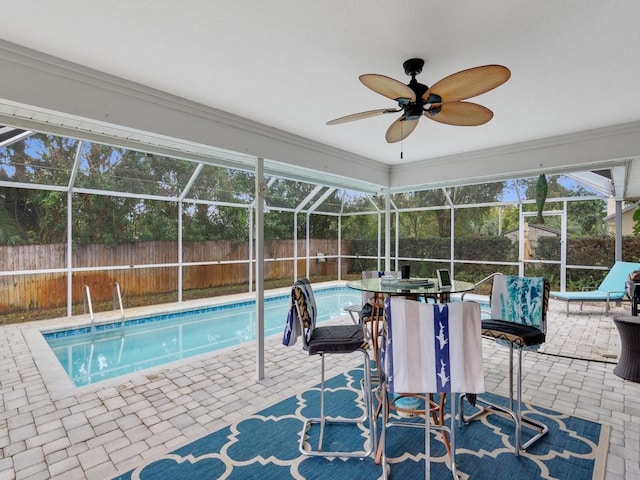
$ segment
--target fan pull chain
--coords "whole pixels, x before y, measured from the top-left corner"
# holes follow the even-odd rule
[[[403,130],[403,126],[402,122],[400,122],[401,138],[401,146],[400,159],[403,160],[403,147],[404,139]]]

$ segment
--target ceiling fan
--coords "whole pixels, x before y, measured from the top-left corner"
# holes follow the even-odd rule
[[[378,74],[363,74],[359,78],[364,85],[376,92],[397,102],[398,108],[372,110],[349,115],[329,121],[326,125],[333,125],[390,113],[402,112],[401,116],[392,123],[386,133],[386,142],[393,143],[405,139],[416,127],[421,116],[446,124],[460,126],[477,126],[488,122],[493,116],[493,112],[484,106],[463,100],[485,93],[505,83],[510,77],[511,73],[509,69],[500,65],[486,65],[463,70],[448,76],[429,87],[416,81],[416,77],[423,69],[424,59],[414,58],[403,62],[405,73],[411,77],[411,81],[406,85],[392,78]]]

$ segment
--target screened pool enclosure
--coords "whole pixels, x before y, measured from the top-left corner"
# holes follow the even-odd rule
[[[521,178],[498,182],[401,192],[347,179],[330,182],[310,171],[306,174],[267,164],[260,173],[257,159],[230,154],[219,158],[190,156],[180,158],[56,135],[0,126],[0,190],[2,197],[0,240],[0,307],[4,313],[64,308],[68,316],[81,312],[87,285],[95,303],[111,301],[115,282],[124,293],[124,302],[139,305],[256,289],[256,263],[263,267],[266,284],[285,286],[302,275],[319,280],[351,279],[365,269],[397,268],[402,264],[411,264],[414,276],[433,276],[437,268],[449,268],[456,277],[474,282],[495,271],[518,273],[543,272],[559,290],[587,275],[597,277],[619,257],[622,245],[609,234],[604,221],[611,182],[606,172],[578,172],[568,175],[547,175],[549,190],[541,219],[535,207],[536,178]],[[258,215],[263,220],[264,248],[256,249]]]

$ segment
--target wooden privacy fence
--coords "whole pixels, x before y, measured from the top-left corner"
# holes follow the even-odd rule
[[[178,242],[155,241],[125,244],[113,247],[97,244],[74,246],[73,253],[72,296],[74,304],[82,303],[84,285],[89,285],[93,302],[111,301],[114,282],[118,282],[126,298],[178,292]],[[65,244],[35,245],[0,247],[0,313],[65,307],[67,303],[67,252]],[[247,242],[235,241],[183,242],[183,291],[249,283],[249,246]],[[265,260],[264,273],[266,280],[294,278],[294,240],[274,240],[265,242]],[[316,254],[321,251],[330,257],[338,254],[338,240],[310,240],[310,274],[318,272]],[[306,240],[298,240],[298,275],[304,275],[306,271]],[[342,241],[342,253],[348,252],[349,241]],[[331,274],[337,274],[337,268],[333,268]],[[52,272],[41,272],[44,270],[57,270]],[[335,260],[328,260],[335,265]]]

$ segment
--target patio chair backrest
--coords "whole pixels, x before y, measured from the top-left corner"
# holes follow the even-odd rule
[[[491,299],[491,318],[535,327],[546,334],[546,321],[550,289],[548,281],[543,277],[524,277],[504,275],[494,276]]]
[[[295,304],[299,319],[302,323],[302,328],[303,348],[307,349],[309,340],[316,326],[317,316],[317,306],[312,288],[308,279],[304,278],[294,284],[293,291]]]
[[[285,326],[285,329],[282,343],[287,346],[294,345],[298,337],[302,335],[303,343],[303,348],[307,351],[309,342],[316,326],[317,314],[317,307],[311,285],[307,278],[302,278],[293,283],[291,294],[291,302]]]
[[[617,261],[612,267],[607,274],[598,288],[598,290],[605,292],[623,292],[625,289],[625,283],[627,280],[630,273],[635,270],[640,270],[640,263],[627,262],[623,261]]]

